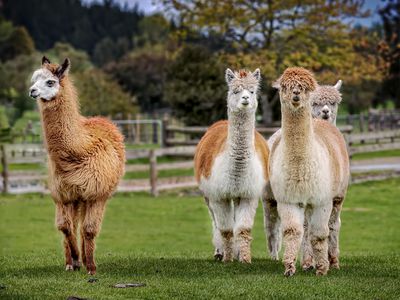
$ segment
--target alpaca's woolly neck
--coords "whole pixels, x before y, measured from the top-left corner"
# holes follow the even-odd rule
[[[296,112],[289,111],[289,108],[282,107],[282,141],[285,148],[284,152],[287,157],[288,161],[296,163],[312,157],[313,136],[314,136],[312,120],[311,109],[309,108],[301,108],[301,110]]]
[[[230,176],[233,178],[240,178],[249,166],[248,162],[254,154],[255,150],[254,142],[255,124],[255,112],[232,112],[228,111],[228,127],[227,148],[231,162],[230,165]]]
[[[68,154],[73,153],[77,154],[84,145],[85,140],[84,129],[82,125],[82,117],[79,111],[79,105],[75,88],[68,78],[66,76],[62,81],[58,95],[51,101],[40,100],[39,107],[42,117],[42,123],[46,142],[49,154],[62,153]]]

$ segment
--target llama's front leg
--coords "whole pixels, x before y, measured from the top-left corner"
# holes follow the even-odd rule
[[[314,267],[313,252],[311,243],[310,238],[310,232],[308,223],[309,221],[311,210],[312,209],[308,208],[305,211],[304,232],[302,244],[302,269],[306,271],[311,269]]]
[[[212,221],[213,231],[213,244],[215,249],[214,252],[214,258],[217,260],[221,261],[223,258],[223,243],[220,231],[217,229],[215,219],[214,213],[211,208],[209,203],[209,199],[205,196],[205,201],[209,210],[209,213]]]
[[[96,266],[94,258],[95,244],[95,239],[98,234],[100,230],[104,212],[106,202],[105,200],[97,201],[87,201],[85,204],[84,214],[85,213],[81,227],[82,225],[81,231],[83,235],[83,243],[85,251],[85,257],[86,267],[88,274],[93,275],[96,273]]]
[[[64,235],[64,239],[63,246],[64,244],[65,262],[66,270],[76,270],[80,268],[79,255],[79,251],[77,243],[76,234],[78,222],[77,223],[78,215],[77,206],[73,203],[64,204],[62,203],[56,203],[56,225],[57,229],[61,231]]]
[[[285,247],[283,259],[285,269],[284,276],[291,276],[295,274],[296,269],[295,265],[297,256],[300,248],[303,235],[304,213],[304,209],[302,205],[297,204],[279,203],[278,201],[278,212],[281,219],[282,228],[283,234],[283,239]]]
[[[329,228],[328,251],[328,255],[331,268],[339,269],[339,235],[341,224],[340,215],[344,198],[342,197],[335,197],[333,200],[333,205],[332,210],[329,221]]]
[[[245,263],[251,263],[251,243],[252,239],[251,232],[254,222],[254,218],[258,204],[258,199],[245,199],[241,198],[234,201],[234,231],[235,243],[237,244],[239,252],[239,261]]]
[[[222,260],[225,262],[233,261],[233,221],[234,217],[233,210],[232,201],[228,200],[214,200],[210,199],[209,203],[214,215],[216,227],[220,234],[222,240],[223,250],[223,256]]]
[[[279,260],[279,253],[281,246],[281,235],[280,220],[277,208],[277,203],[274,197],[271,189],[268,183],[263,199],[262,198],[264,213],[264,228],[266,236],[267,244],[271,258],[275,260]]]
[[[313,251],[313,256],[315,261],[316,273],[318,275],[326,275],[329,269],[328,252],[328,241],[329,229],[328,225],[331,212],[332,208],[332,203],[330,200],[327,205],[316,207],[314,207],[311,213],[309,222],[310,238],[311,243]]]

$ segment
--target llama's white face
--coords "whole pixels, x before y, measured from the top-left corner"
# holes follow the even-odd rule
[[[319,86],[315,91],[311,93],[312,113],[312,117],[322,119],[328,121],[333,124],[336,124],[336,120],[339,103],[341,102],[342,98],[340,92],[339,93],[342,83],[340,79],[335,86]]]
[[[37,99],[42,99],[48,101],[52,100],[58,94],[60,87],[59,78],[47,69],[42,67],[41,69],[34,71],[31,81],[33,85],[30,88],[29,94],[32,98]]]
[[[246,111],[255,112],[258,106],[257,95],[259,85],[260,77],[260,70],[258,69],[253,72],[253,73],[245,71],[234,72],[228,68],[226,71],[226,80],[229,88],[228,95],[228,107],[229,111],[234,112],[244,112]]]

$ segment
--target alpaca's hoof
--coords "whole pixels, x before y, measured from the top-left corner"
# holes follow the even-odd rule
[[[214,259],[217,261],[222,261],[223,257],[223,251],[219,250],[221,249],[216,248],[214,254]]]
[[[96,274],[96,270],[89,270],[88,273],[88,275],[95,275]]]
[[[225,253],[224,253],[222,261],[226,263],[228,262],[232,262],[233,260],[233,256],[232,254],[228,255]]]
[[[252,264],[251,263],[251,257],[249,256],[241,256],[243,257],[239,257],[239,261],[242,263]]]
[[[295,274],[296,270],[296,268],[294,264],[288,264],[290,265],[286,265],[285,268],[284,276],[289,277],[293,276]]]
[[[88,265],[87,268],[88,275],[95,275],[96,273],[96,266],[94,265]]]
[[[329,266],[327,265],[317,265],[316,267],[317,271],[316,269],[316,275],[318,276],[322,276],[327,275],[329,268]]]
[[[68,271],[73,271],[74,270],[73,265],[67,264],[66,265],[65,270]]]
[[[274,252],[270,254],[270,256],[272,260],[279,261],[279,254],[276,252]]]
[[[309,271],[315,268],[314,267],[311,263],[304,263],[302,266],[303,271]]]
[[[339,262],[338,258],[334,257],[331,257],[330,260],[330,268],[336,269],[340,269]]]
[[[79,271],[81,266],[80,262],[78,261],[80,260],[74,260],[73,263],[73,269],[74,271],[77,270]]]

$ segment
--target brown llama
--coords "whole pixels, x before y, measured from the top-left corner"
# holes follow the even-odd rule
[[[64,235],[64,245],[66,270],[76,270],[80,268],[79,252],[77,240],[77,230],[79,224],[81,236],[81,258],[89,274],[96,274],[96,265],[94,259],[95,239],[99,232],[103,218],[106,203],[116,188],[120,179],[124,175],[125,155],[123,137],[115,125],[106,119],[97,117],[93,118],[86,118],[80,115],[78,99],[75,88],[68,75],[71,62],[67,58],[62,65],[53,64],[44,56],[42,62],[42,67],[34,72],[32,79],[33,84],[30,89],[30,96],[37,100],[40,113],[48,156],[49,186],[51,194],[56,206],[56,226]]]

